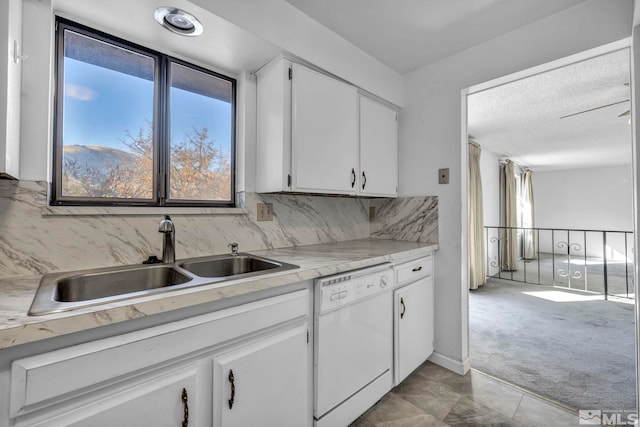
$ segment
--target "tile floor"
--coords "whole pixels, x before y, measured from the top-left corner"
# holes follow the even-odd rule
[[[579,426],[578,413],[553,404],[479,372],[472,370],[463,377],[430,362],[426,362],[403,382],[388,393],[374,406],[353,423],[350,427],[393,427],[472,426]]]

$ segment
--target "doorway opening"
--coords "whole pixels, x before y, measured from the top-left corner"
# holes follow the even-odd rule
[[[469,298],[469,350],[472,367],[577,410],[595,408],[636,411],[634,289],[634,229],[629,47],[618,47],[519,78],[470,89],[466,96],[467,135],[469,146]]]

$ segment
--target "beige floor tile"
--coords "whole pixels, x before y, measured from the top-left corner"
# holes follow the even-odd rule
[[[376,424],[376,427],[448,427],[448,425],[436,418],[430,415],[426,414],[395,421],[384,422]]]
[[[461,395],[454,392],[441,382],[428,380],[420,375],[411,375],[394,389],[393,393],[404,399],[423,410],[425,412],[441,420],[446,416],[457,402]]]
[[[396,421],[421,415],[425,415],[424,411],[405,400],[392,393],[389,393],[376,404],[371,412],[367,414],[366,419],[371,422],[377,425],[384,422]]]
[[[545,401],[525,394],[518,409],[515,414],[514,419],[526,426],[534,427],[550,425],[560,427],[571,427],[579,425],[579,419],[577,414],[560,408]]]
[[[471,375],[471,390],[465,395],[489,408],[494,410],[509,418],[513,418],[523,397],[523,393],[516,389],[475,371],[471,371],[468,375]]]
[[[462,426],[466,427],[477,426],[522,426],[518,422],[508,417],[504,416],[498,412],[483,405],[467,397],[462,396],[452,409],[450,413],[445,417],[443,421],[450,426]]]

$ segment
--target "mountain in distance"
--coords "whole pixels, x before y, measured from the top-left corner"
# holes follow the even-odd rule
[[[133,154],[116,148],[101,146],[65,145],[63,149],[63,164],[68,162],[75,163],[77,167],[95,170],[104,169],[110,166],[115,167],[133,167],[137,157]]]

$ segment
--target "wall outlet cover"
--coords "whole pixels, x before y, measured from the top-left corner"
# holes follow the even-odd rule
[[[273,204],[271,203],[258,203],[257,206],[257,221],[272,221],[273,219]]]

